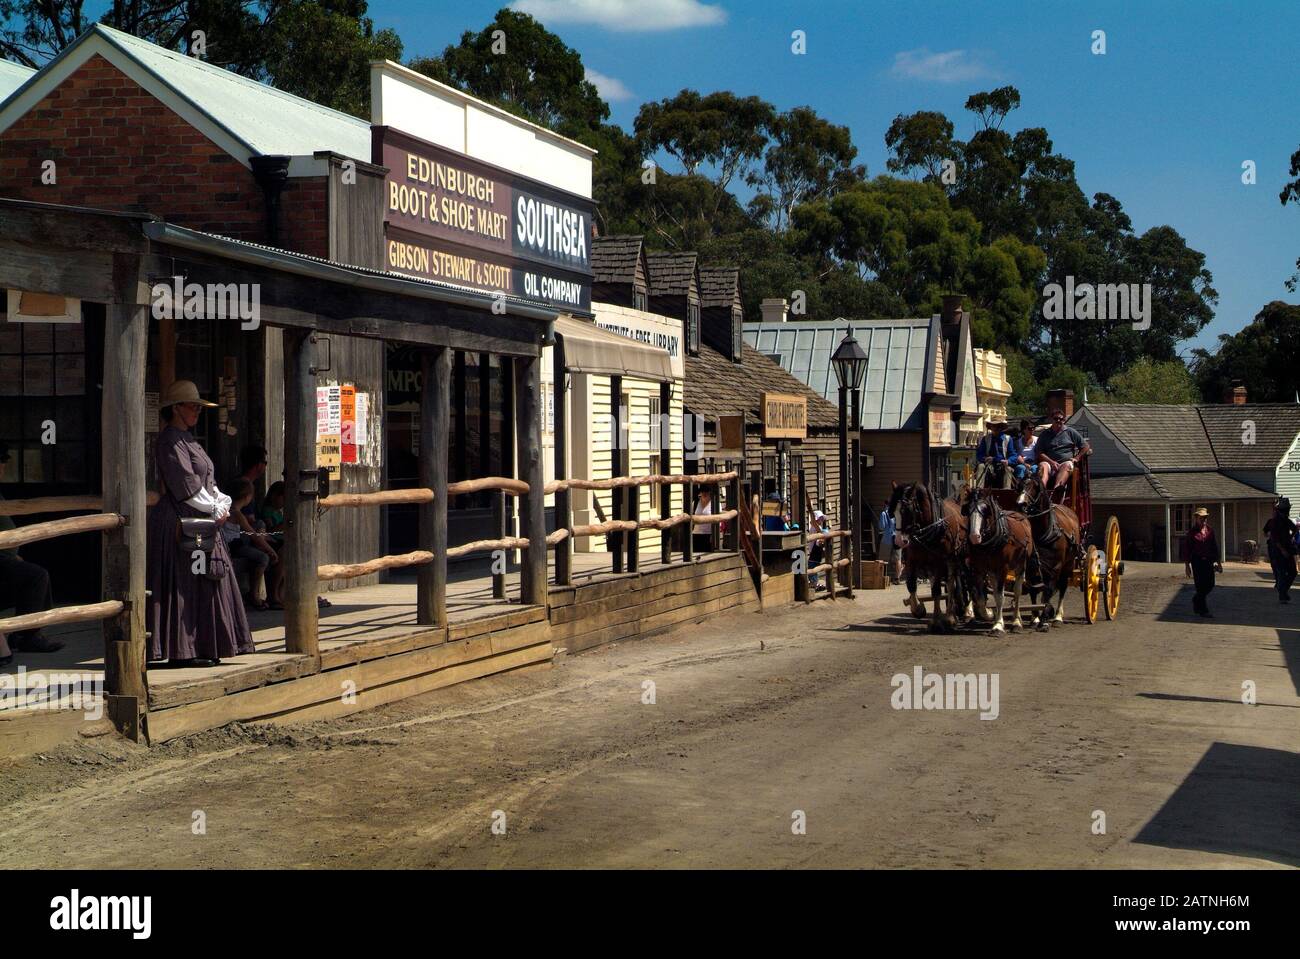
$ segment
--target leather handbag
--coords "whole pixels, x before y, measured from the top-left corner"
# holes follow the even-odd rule
[[[216,520],[203,517],[186,517],[179,519],[178,540],[182,561],[192,561],[195,551],[202,552],[205,556],[203,577],[216,582],[225,579],[228,572],[228,563],[216,554],[215,547],[220,531]]]

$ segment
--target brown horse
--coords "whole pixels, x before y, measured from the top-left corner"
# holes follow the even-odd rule
[[[1049,620],[1054,624],[1064,623],[1063,604],[1073,569],[1083,553],[1078,515],[1069,507],[1052,503],[1049,491],[1037,477],[1028,477],[1017,500],[1029,519],[1032,528],[1035,552],[1043,582],[1048,588],[1047,599],[1040,614],[1035,616],[1034,625],[1041,629],[1047,629]]]
[[[1008,572],[1014,573],[1013,602],[1014,617],[1012,629],[1023,629],[1020,613],[1021,598],[1027,564],[1034,550],[1030,521],[1021,513],[1002,510],[994,496],[977,496],[969,508],[969,556],[974,575],[976,595],[982,594],[985,584],[991,582],[995,603],[995,615],[991,633],[1005,633],[1003,614],[1006,580]]]
[[[966,545],[966,520],[958,503],[950,499],[941,500],[921,482],[895,488],[889,507],[895,521],[895,541],[898,547],[906,550],[911,569],[907,605],[924,616],[924,608],[917,598],[914,585],[916,573],[928,573],[931,584],[933,605],[931,627],[932,631],[951,631],[964,611],[960,583],[960,564]],[[940,582],[946,586],[947,614],[940,614]]]

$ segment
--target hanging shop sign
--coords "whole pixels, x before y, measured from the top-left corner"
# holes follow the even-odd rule
[[[763,437],[763,441],[776,440],[805,439],[807,434],[807,400],[805,396],[790,394],[763,392],[761,405]]]
[[[591,291],[590,242],[594,205],[590,200],[508,172],[387,126],[373,126],[372,161],[388,168],[384,192],[386,229],[385,254],[389,270],[517,297],[579,313],[590,313]]]

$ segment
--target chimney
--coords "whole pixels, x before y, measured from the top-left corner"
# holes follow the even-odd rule
[[[1247,388],[1239,381],[1235,381],[1233,385],[1225,389],[1223,395],[1223,403],[1230,405],[1247,405]]]
[[[1067,389],[1052,389],[1047,392],[1046,397],[1047,412],[1049,417],[1058,409],[1063,410],[1067,420],[1071,417],[1074,411],[1074,391]]]
[[[785,322],[787,318],[787,301],[783,298],[764,298],[761,302],[760,308],[763,322]]]
[[[288,176],[290,157],[275,155],[257,155],[249,158],[253,175],[263,192],[267,218],[267,245],[275,247],[280,246],[280,196]]]
[[[943,325],[950,325],[959,324],[962,318],[963,310],[963,296],[959,294],[943,295],[941,311],[941,321]]]

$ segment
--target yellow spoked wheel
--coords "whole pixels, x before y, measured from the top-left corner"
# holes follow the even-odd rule
[[[1117,518],[1112,515],[1108,520],[1105,532],[1104,546],[1106,565],[1105,612],[1108,620],[1114,620],[1118,614],[1121,586],[1121,576],[1122,558],[1120,529]]]
[[[1096,621],[1101,603],[1101,577],[1098,569],[1100,553],[1095,546],[1089,545],[1084,560],[1084,568],[1082,572],[1084,599],[1084,611],[1087,622],[1091,624]]]

